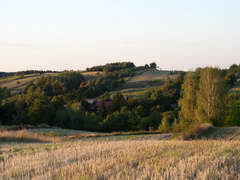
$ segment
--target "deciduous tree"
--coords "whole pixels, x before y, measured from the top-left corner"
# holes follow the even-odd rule
[[[216,68],[209,67],[205,68],[200,71],[199,90],[197,96],[197,117],[200,122],[207,122],[212,123],[216,125],[222,124],[223,122],[224,103],[226,92],[226,88],[223,75],[220,69]]]

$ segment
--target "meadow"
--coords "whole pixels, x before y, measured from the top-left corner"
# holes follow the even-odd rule
[[[135,136],[124,136],[126,137],[104,138],[93,138],[60,142],[50,142],[8,143],[0,143],[0,179],[6,180],[11,179],[62,179],[103,180],[107,179],[112,180],[120,180],[124,179],[129,180],[151,180],[192,179],[239,179],[240,168],[240,141],[208,140],[187,141],[177,140],[158,140],[154,138],[145,139],[142,135],[140,139]]]

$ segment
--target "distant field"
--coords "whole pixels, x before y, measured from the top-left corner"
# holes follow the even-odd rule
[[[127,139],[125,140],[111,141],[95,140],[45,144],[46,143],[36,144],[18,144],[4,145],[0,146],[0,177],[3,179],[53,179],[96,180],[105,179],[114,180],[146,180],[150,179],[159,180],[183,179],[189,180],[196,179],[200,180],[223,179],[240,179],[240,141],[180,141],[138,140],[131,140]]]
[[[88,80],[93,79],[100,75],[103,75],[104,73],[105,72],[96,71],[94,72],[82,72],[81,74]]]
[[[146,92],[153,87],[146,86],[148,87],[143,86],[143,89],[142,87],[138,88],[137,87],[133,88],[134,87],[128,88],[127,84],[126,86],[125,84],[122,88],[121,86],[121,89],[114,91],[109,92],[107,93],[111,95],[118,92],[121,92],[122,95],[129,97],[134,97],[139,98],[143,97]]]
[[[8,77],[1,77],[0,80],[0,85],[3,83],[5,83],[9,81],[15,80],[21,78],[21,76],[12,76]]]
[[[26,133],[39,135],[41,136],[43,135],[49,137],[59,137],[64,139],[65,140],[69,140],[87,138],[100,138],[98,137],[105,138],[113,138],[113,136],[116,141],[117,137],[123,136],[125,137],[138,138],[142,136],[148,135],[148,137],[150,137],[160,139],[166,139],[165,134],[161,134],[157,131],[150,132],[146,131],[128,132],[117,132],[107,133],[93,132],[80,130],[66,129],[50,127],[46,128],[41,127],[39,128],[32,126],[30,129],[30,127],[22,129],[24,127],[18,126],[0,126],[0,132],[12,132],[10,134],[6,133],[9,135],[14,136],[18,134],[20,132],[24,131],[24,132],[26,136]],[[167,135],[169,139],[173,136],[169,134],[168,134]],[[0,134],[0,142],[1,140],[1,133]]]
[[[73,130],[69,129],[53,128],[40,128],[38,129],[30,129],[27,131],[31,132],[45,135],[56,136],[70,136],[80,134],[88,134],[93,133],[88,131]]]
[[[152,70],[145,72],[146,71],[141,71],[137,72],[135,76],[131,78],[126,78],[126,83],[120,87],[120,88],[115,91],[109,92],[110,94],[113,93],[120,91],[123,95],[130,97],[142,97],[146,91],[150,90],[148,89],[159,87],[164,84],[164,81],[169,78],[172,79],[174,79],[178,77],[179,75],[177,74],[171,75],[169,71],[163,71]]]
[[[231,89],[231,92],[240,92],[240,87],[238,86],[239,87],[235,87]]]
[[[21,79],[9,80],[11,81],[5,82],[0,84],[1,87],[6,87],[10,89],[18,88],[26,85],[27,84],[40,77],[41,76],[33,76],[31,77],[25,77]]]
[[[132,82],[147,81],[164,80],[166,80],[168,78],[175,78],[179,75],[178,74],[174,75],[172,75],[168,72],[170,71],[166,71],[150,70],[152,71],[148,71],[133,77],[134,78],[131,78],[129,82],[132,83]]]
[[[33,127],[25,130],[32,133],[34,133],[46,135],[55,136],[70,136],[80,134],[88,134],[93,133],[93,132],[77,130],[69,129],[55,128],[50,128],[52,127],[46,128],[39,127],[41,128],[39,128]],[[10,131],[15,129],[19,129],[21,127],[19,126],[0,126],[0,131]],[[96,132],[95,134],[97,134]]]
[[[169,79],[167,78],[174,79],[178,77],[178,74],[172,75],[171,75],[169,71],[163,71],[153,70],[149,70],[151,71],[141,72],[139,73],[135,76],[127,80],[127,83],[121,88],[124,89],[132,89],[147,88],[159,86],[163,84],[165,80]]]
[[[96,71],[94,72],[84,72],[80,74],[85,75],[96,76],[102,74],[103,74],[105,73],[100,71]]]
[[[35,80],[41,77],[48,76],[56,76],[60,74],[58,73],[48,73],[44,74],[41,74],[43,75],[37,74],[31,74],[23,76],[12,76],[5,78],[0,78],[0,87],[4,88],[5,87],[11,89],[11,92],[14,94],[19,92],[23,89],[30,83]]]
[[[144,93],[150,88],[129,88],[131,89],[127,89],[121,90],[121,93],[126,96],[131,97],[140,97],[144,95]]]
[[[130,97],[143,97],[146,92],[154,88],[161,87],[159,86],[155,85],[157,86],[149,87],[149,86],[142,88],[134,88],[124,89],[120,91],[123,95]]]

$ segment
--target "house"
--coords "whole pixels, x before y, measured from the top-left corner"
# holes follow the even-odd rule
[[[100,100],[96,101],[95,106],[97,110],[106,109],[107,110],[111,109],[111,108],[113,105],[113,103],[111,99],[108,99],[104,100]]]
[[[108,110],[111,109],[112,105],[113,107],[113,103],[111,99],[102,100],[96,99],[86,99],[84,100],[90,104],[90,107],[89,107],[91,111],[98,111],[104,109]]]

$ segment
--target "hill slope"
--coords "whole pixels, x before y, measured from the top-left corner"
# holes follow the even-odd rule
[[[151,81],[162,80],[166,80],[168,78],[175,78],[179,75],[178,74],[174,74],[174,75],[169,72],[171,71],[165,71],[153,70],[149,70],[135,76],[129,80],[129,83],[144,81]]]

